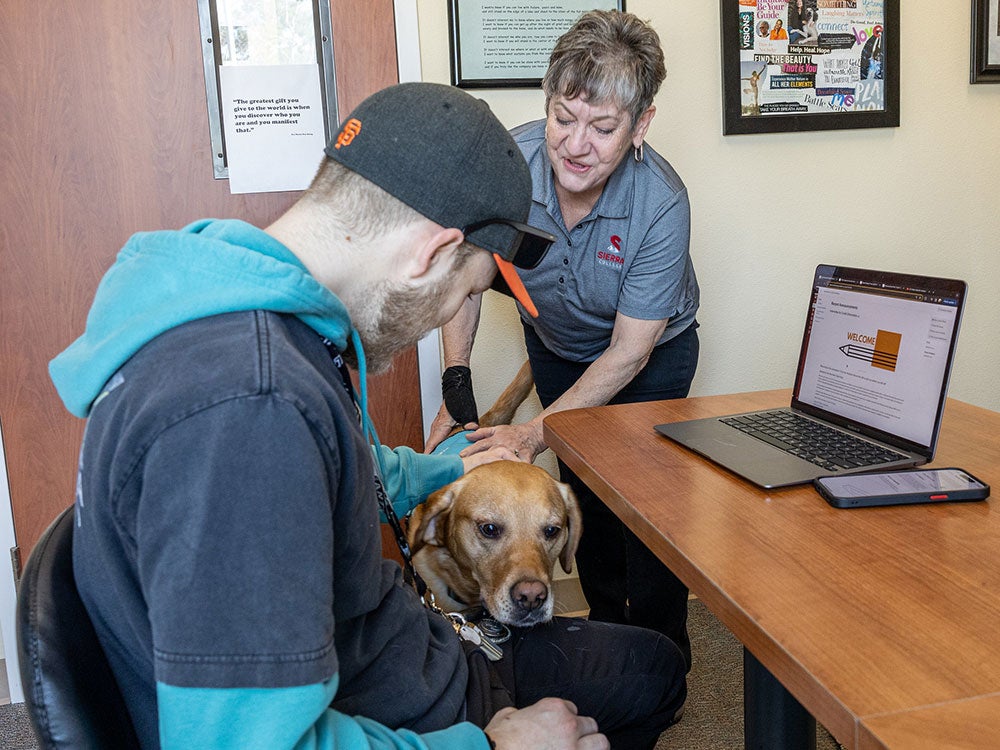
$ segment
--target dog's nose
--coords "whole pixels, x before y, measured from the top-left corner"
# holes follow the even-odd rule
[[[511,588],[510,593],[511,599],[517,608],[522,610],[529,611],[536,609],[545,603],[547,596],[547,587],[541,582],[537,580],[523,580],[518,582]]]

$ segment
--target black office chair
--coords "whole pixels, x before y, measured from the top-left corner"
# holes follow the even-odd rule
[[[44,533],[29,557],[20,580],[17,605],[17,636],[20,670],[27,707],[35,731],[44,750],[70,748],[75,750],[124,749],[138,748],[139,744],[122,696],[91,622],[77,591],[72,568],[72,540],[74,515],[72,506],[60,514]]]

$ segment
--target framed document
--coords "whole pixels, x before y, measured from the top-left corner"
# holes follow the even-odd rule
[[[538,87],[547,68],[549,57],[557,39],[585,12],[593,9],[624,10],[624,0],[494,0],[486,4],[479,0],[449,0],[449,14],[452,84],[463,88]]]
[[[900,0],[721,0],[724,125],[724,135],[899,126],[900,67],[899,40]]]
[[[972,53],[970,83],[1000,83],[1000,13],[998,13],[998,0],[973,0],[972,33]]]

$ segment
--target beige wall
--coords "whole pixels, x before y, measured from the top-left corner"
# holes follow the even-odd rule
[[[688,186],[692,207],[692,253],[702,290],[701,328],[702,356],[692,393],[700,395],[791,386],[813,267],[822,262],[958,277],[969,281],[970,290],[950,392],[954,397],[999,411],[1000,246],[1000,85],[969,85],[970,3],[905,0],[901,16],[901,127],[894,129],[847,130],[796,134],[722,136],[719,3],[714,0],[628,0],[627,9],[652,22],[664,43],[669,74],[656,101],[658,111],[646,140],[673,164]],[[493,400],[520,365],[524,352],[513,303],[488,292],[472,366],[481,409]],[[417,0],[423,80],[450,83],[446,0]],[[477,90],[508,127],[543,115],[543,100],[539,91],[519,90]],[[521,417],[529,418],[536,405],[523,407]]]

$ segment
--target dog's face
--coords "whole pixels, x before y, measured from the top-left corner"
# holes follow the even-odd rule
[[[570,572],[582,529],[577,501],[569,486],[556,481],[543,469],[523,462],[501,461],[482,465],[438,491],[414,511],[408,533],[414,565],[444,609],[460,609],[481,603],[494,618],[511,626],[529,626],[550,620],[553,614],[552,575],[557,558],[566,572]]]

